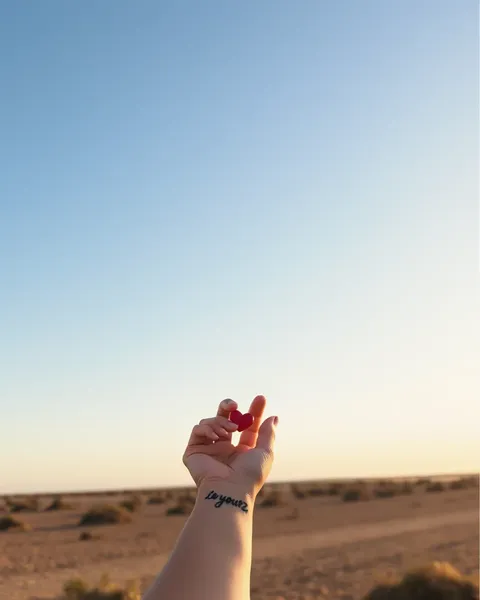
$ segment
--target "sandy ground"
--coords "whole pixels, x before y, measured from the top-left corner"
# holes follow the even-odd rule
[[[479,574],[479,492],[471,489],[430,494],[417,491],[414,495],[349,504],[342,503],[338,497],[324,497],[295,500],[291,497],[285,507],[257,508],[255,515],[254,558],[252,573],[252,600],[283,598],[290,600],[321,598],[359,599],[381,576],[435,560],[446,560],[468,575]],[[144,507],[131,524],[88,528],[102,539],[79,542],[78,518],[84,509],[102,498],[76,498],[77,510],[55,513],[30,513],[21,517],[33,526],[33,531],[25,533],[0,533],[0,600],[52,599],[59,595],[65,580],[79,576],[95,584],[105,572],[117,583],[139,578],[145,587],[162,567],[185,521],[185,517],[165,517],[165,505]],[[299,510],[296,518],[291,518],[293,508]]]

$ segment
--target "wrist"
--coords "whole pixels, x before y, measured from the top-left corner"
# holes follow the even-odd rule
[[[252,488],[239,483],[226,480],[209,478],[202,481],[199,486],[197,492],[197,502],[206,503],[210,503],[217,508],[230,507],[245,513],[245,512],[252,513],[254,507],[256,494]]]

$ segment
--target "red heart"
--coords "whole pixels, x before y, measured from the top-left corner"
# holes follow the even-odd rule
[[[249,413],[242,414],[239,410],[235,410],[230,413],[230,420],[234,423],[238,425],[237,431],[240,432],[245,430],[249,428],[253,424],[254,420],[253,416]]]

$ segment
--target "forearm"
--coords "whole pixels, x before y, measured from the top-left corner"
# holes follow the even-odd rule
[[[252,531],[254,499],[242,489],[231,484],[219,482],[215,484],[207,484],[199,488],[195,507],[181,534],[172,554],[164,569],[143,600],[248,600],[250,596],[250,583]],[[218,494],[218,498],[211,494],[212,490]],[[232,504],[232,500],[239,501]]]

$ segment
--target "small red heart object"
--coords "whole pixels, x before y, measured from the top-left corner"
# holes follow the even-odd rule
[[[237,432],[241,432],[248,429],[252,425],[254,420],[253,416],[249,413],[242,414],[239,410],[235,410],[230,413],[230,420],[234,423],[238,425]]]

